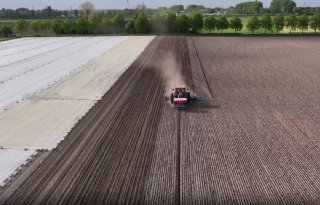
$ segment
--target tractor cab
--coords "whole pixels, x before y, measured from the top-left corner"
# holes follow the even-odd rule
[[[187,89],[185,85],[176,85],[175,89],[173,89],[173,93],[176,98],[183,98],[185,95],[188,89]]]
[[[190,94],[188,90],[185,85],[176,85],[171,95],[171,103],[175,106],[173,107],[182,108],[187,108],[190,101]]]

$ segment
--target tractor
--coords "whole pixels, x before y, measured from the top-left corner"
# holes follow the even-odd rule
[[[166,101],[167,100],[170,100],[173,107],[175,108],[182,109],[186,109],[188,108],[191,101],[198,100],[202,100],[202,97],[197,96],[194,94],[195,95],[191,95],[188,88],[184,85],[176,85],[174,89],[172,89],[172,93],[169,95],[165,96]]]

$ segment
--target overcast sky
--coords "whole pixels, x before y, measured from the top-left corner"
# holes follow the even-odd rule
[[[0,8],[8,8],[15,9],[21,7],[25,7],[31,9],[41,9],[50,4],[54,9],[69,9],[72,7],[73,9],[78,8],[78,6],[86,0],[0,0]],[[204,5],[208,7],[226,7],[233,6],[238,3],[247,1],[245,0],[184,0],[145,0],[141,1],[135,0],[129,0],[130,7],[133,7],[140,3],[144,2],[148,8],[155,8],[160,6],[164,6],[168,7],[175,4],[181,4],[185,5],[194,4]],[[89,0],[94,4],[97,9],[123,9],[127,7],[127,0]],[[320,6],[320,0],[294,0],[300,6]],[[262,0],[264,7],[269,7],[271,0]]]

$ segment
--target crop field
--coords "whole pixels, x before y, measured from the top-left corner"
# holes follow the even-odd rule
[[[48,150],[45,157],[37,159],[10,183],[0,190],[0,203],[11,204],[190,204],[317,204],[320,200],[320,105],[320,69],[320,42],[318,37],[205,37],[163,36],[144,40],[140,37],[140,43],[146,46],[134,47],[136,41],[127,40],[111,52],[119,54],[119,59],[112,56],[77,74],[33,96],[30,101],[53,99],[63,102],[67,99],[82,99],[86,97],[95,101],[87,113],[57,146]],[[177,83],[185,83],[191,91],[207,98],[203,101],[193,102],[188,110],[173,109],[162,97]],[[92,69],[118,66],[126,63],[121,57],[126,50],[125,57],[132,56],[130,60],[117,76],[116,80],[105,71],[98,75],[91,75]],[[11,111],[14,107],[0,115],[0,124],[2,119],[11,119],[12,115]],[[138,54],[129,55],[128,49],[139,50]],[[1,139],[5,132],[0,133],[0,146],[4,143]],[[38,132],[36,126],[27,133]],[[75,90],[75,82],[79,83],[80,90]],[[109,62],[113,59],[118,59],[114,65]],[[87,85],[86,76],[93,84]],[[99,93],[102,98],[95,98]],[[59,110],[60,104],[54,109]],[[61,110],[58,115],[63,116]]]
[[[153,38],[154,37],[130,37],[68,38],[34,38],[18,39],[1,43],[0,47],[3,48],[0,72],[1,83],[0,104],[6,110],[0,109],[0,188],[10,182],[13,176],[18,174],[36,158],[41,158],[49,152],[41,152],[41,150],[52,150],[61,142],[74,126],[107,91],[113,84],[141,53]]]
[[[81,68],[103,54],[109,49],[120,43],[126,39],[126,37],[114,38],[105,38],[101,37],[93,38],[65,38],[26,38],[0,43],[0,94],[0,111],[13,104],[20,101],[24,98],[29,96],[44,88],[51,85],[63,77]]]

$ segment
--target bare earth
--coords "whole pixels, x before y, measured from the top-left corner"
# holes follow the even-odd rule
[[[254,37],[158,37],[149,45],[147,49],[78,124],[62,143],[41,162],[28,177],[23,177],[24,182],[16,180],[20,186],[16,186],[14,182],[0,191],[0,203],[10,204],[141,204],[317,204],[320,200],[320,90],[320,38]],[[194,103],[189,110],[183,111],[173,110],[163,99],[168,79],[161,71],[167,65],[164,60],[169,54],[174,56],[175,62],[172,68],[182,75],[190,88],[199,94],[208,96],[208,101]],[[218,101],[220,108],[214,106]]]

